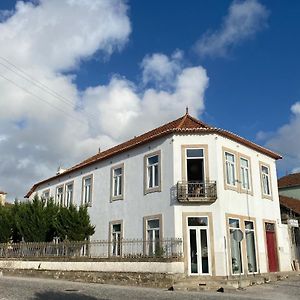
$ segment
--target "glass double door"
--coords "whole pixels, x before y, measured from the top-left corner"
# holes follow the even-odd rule
[[[192,218],[188,218],[188,224],[189,246],[189,275],[210,275],[210,249],[209,240],[208,221],[207,217],[194,217]]]

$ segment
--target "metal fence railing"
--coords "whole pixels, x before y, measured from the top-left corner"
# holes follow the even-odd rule
[[[216,181],[195,182],[179,181],[177,184],[177,198],[179,202],[186,202],[193,201],[204,202],[215,201],[217,198],[217,194]]]
[[[79,241],[81,242],[68,241],[56,243],[52,242],[46,243],[27,243],[23,242],[19,243],[10,243],[0,244],[0,258],[41,258],[58,257],[62,258],[66,257],[73,258],[118,258],[122,259],[157,258],[180,258],[182,255],[182,239],[173,238],[159,240],[147,241],[139,239],[132,239],[130,240],[124,239],[117,241]]]

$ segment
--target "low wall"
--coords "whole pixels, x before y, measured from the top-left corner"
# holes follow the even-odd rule
[[[29,269],[38,270],[44,270],[67,271],[78,271],[101,272],[114,272],[147,273],[179,274],[184,274],[184,262],[123,262],[125,261],[113,262],[109,261],[103,262],[97,262],[91,261],[79,262],[71,261],[73,262],[65,261],[45,261],[41,260],[33,261],[11,260],[0,260],[0,269],[14,269],[31,270]]]

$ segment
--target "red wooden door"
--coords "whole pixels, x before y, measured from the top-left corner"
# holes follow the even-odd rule
[[[266,236],[267,248],[268,260],[269,268],[269,272],[276,272],[278,271],[278,267],[277,248],[276,241],[275,230],[268,230],[266,227]]]

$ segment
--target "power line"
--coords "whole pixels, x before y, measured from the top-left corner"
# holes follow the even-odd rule
[[[58,110],[70,118],[71,118],[76,121],[80,122],[84,124],[86,124],[85,122],[81,121],[82,120],[76,118],[72,115],[67,112],[68,111],[63,110],[60,108],[54,105],[50,102],[33,93],[27,89],[21,86],[12,80],[1,74],[0,73],[0,77],[4,79],[17,87],[22,90],[31,95],[37,99],[43,102],[44,102],[53,108]]]
[[[0,66],[1,65],[15,74],[20,77],[28,81],[45,92],[56,98],[61,101],[68,105],[72,106],[72,110],[74,106],[74,104],[71,100],[60,94],[43,83],[36,79],[14,64],[12,63],[7,59],[1,56],[0,55],[0,59],[8,64],[17,70],[19,72],[17,72],[13,69],[5,64],[4,64],[0,62]],[[88,116],[96,121],[98,120],[98,116],[95,114],[85,112]],[[21,74],[17,73],[20,72]]]

